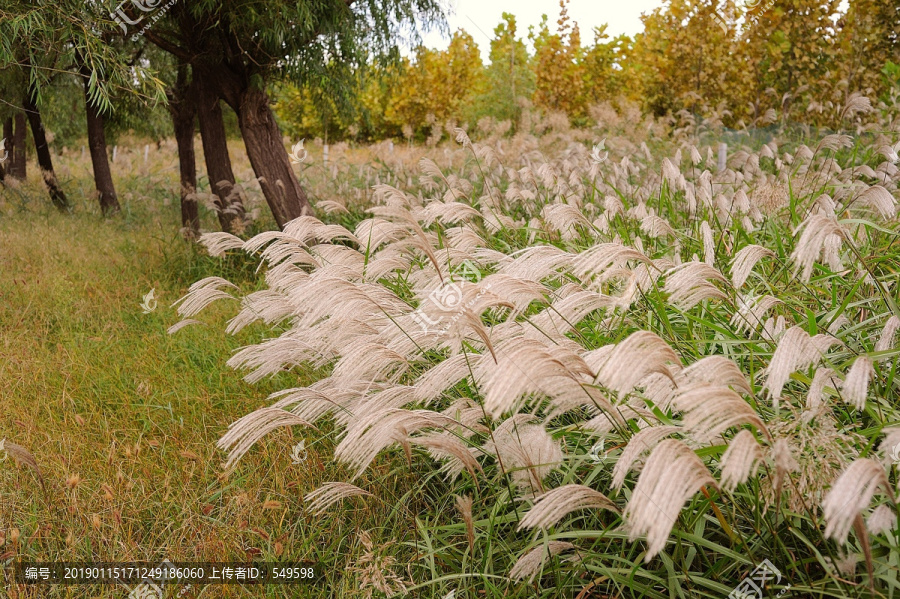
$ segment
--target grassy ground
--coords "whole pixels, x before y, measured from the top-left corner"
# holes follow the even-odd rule
[[[37,181],[2,192],[0,231],[0,438],[27,448],[37,459],[45,489],[32,471],[10,459],[0,462],[0,561],[150,561],[310,560],[320,562],[327,579],[314,587],[243,589],[239,587],[174,588],[183,597],[318,597],[351,595],[343,570],[358,548],[348,545],[349,533],[363,521],[386,522],[393,507],[384,501],[384,513],[354,512],[352,504],[333,522],[304,515],[299,497],[338,475],[318,457],[331,452],[308,441],[306,462],[293,466],[290,448],[301,439],[301,432],[279,431],[267,438],[232,473],[225,473],[215,442],[236,418],[266,404],[270,391],[308,383],[308,374],[293,372],[252,387],[224,365],[234,348],[263,338],[262,330],[248,331],[233,339],[224,333],[224,321],[235,311],[226,306],[205,316],[211,327],[194,326],[170,337],[165,330],[179,319],[171,305],[197,279],[218,274],[252,289],[258,282],[254,264],[212,259],[178,237],[179,217],[172,169],[162,168],[119,185],[124,214],[101,220],[86,189],[90,183],[64,161],[68,188],[76,204],[75,215],[52,212]],[[125,597],[128,590],[109,586],[27,590],[10,584],[8,570],[0,576],[0,596]],[[143,314],[142,298],[153,288],[159,307]],[[203,213],[205,227],[215,228],[214,216]]]

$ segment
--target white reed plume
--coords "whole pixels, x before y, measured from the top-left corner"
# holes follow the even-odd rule
[[[873,377],[875,373],[872,361],[865,355],[858,356],[847,374],[841,388],[841,393],[843,400],[860,410],[864,409],[867,395],[869,380]]]
[[[836,266],[836,254],[839,250],[843,240],[849,238],[848,233],[836,218],[819,214],[815,214],[810,216],[797,227],[794,232],[795,237],[799,230],[803,230],[791,255],[791,259],[795,266],[794,272],[795,276],[799,273],[802,282],[809,282],[816,261],[822,257],[829,262],[832,267]]]
[[[217,447],[228,452],[228,457],[224,467],[229,468],[246,453],[260,439],[276,428],[299,425],[313,427],[310,423],[297,415],[279,408],[267,407],[254,411],[231,424],[226,434],[222,436],[216,444]]]
[[[235,334],[254,322],[261,321],[269,325],[286,320],[295,314],[295,308],[281,292],[270,289],[265,289],[244,296],[241,301],[241,311],[230,320],[226,329],[226,333]]]
[[[224,256],[225,252],[229,250],[242,249],[244,245],[244,241],[230,233],[224,232],[210,232],[200,236],[199,243],[207,248],[208,252],[211,256],[218,257]]]
[[[745,482],[756,473],[763,458],[763,451],[752,432],[744,428],[737,433],[730,442],[720,461],[721,469],[720,481],[724,491],[733,492],[738,485]]]
[[[550,276],[558,274],[558,270],[564,266],[570,264],[574,256],[566,251],[550,245],[538,245],[526,248],[510,255],[512,260],[502,266],[497,272],[521,279],[526,279],[534,281],[540,281]]]
[[[893,500],[893,494],[884,467],[873,459],[861,458],[851,463],[833,484],[831,489],[822,504],[824,518],[826,522],[825,536],[844,544],[854,520],[870,503],[879,486]]]
[[[509,576],[514,580],[521,580],[527,577],[530,582],[541,569],[546,561],[551,558],[562,553],[576,548],[576,546],[568,542],[560,541],[549,541],[546,545],[542,544],[536,547],[520,557],[509,572]]]
[[[732,284],[737,289],[743,286],[757,262],[764,257],[775,257],[775,253],[768,249],[758,245],[751,244],[746,246],[737,252],[732,260],[731,265]]]
[[[470,555],[474,555],[474,544],[475,538],[473,513],[472,515],[473,500],[471,496],[467,495],[463,496],[455,495],[455,504],[462,518],[466,528],[467,539],[469,544]]]
[[[237,289],[236,285],[220,277],[207,277],[191,285],[187,294],[175,302],[172,306],[178,306],[177,313],[185,318],[194,316],[214,301],[221,299],[237,299],[233,296],[221,290],[222,287]]]
[[[713,232],[708,222],[704,220],[700,226],[700,230],[704,253],[704,262],[710,266],[714,266],[716,249]]]
[[[373,496],[372,494],[354,485],[343,482],[328,482],[308,494],[304,498],[304,502],[308,503],[307,508],[313,515],[321,515],[332,505],[346,498],[357,496]]]
[[[647,537],[647,552],[643,561],[648,562],[662,550],[684,504],[701,488],[707,485],[716,487],[716,482],[702,461],[691,448],[679,440],[667,439],[659,443],[653,451],[643,469],[624,513],[624,518],[628,521],[629,537],[632,542],[642,535]]]
[[[771,439],[771,435],[762,420],[753,408],[736,393],[727,387],[705,385],[691,388],[683,391],[674,398],[674,404],[679,410],[684,411],[683,425],[697,441],[703,443],[710,442],[730,427],[742,424],[751,424]]]
[[[853,92],[849,97],[841,109],[840,114],[841,120],[848,118],[857,114],[864,114],[872,111],[873,109],[870,99],[859,92]]]
[[[167,329],[167,334],[171,335],[175,333],[183,328],[196,324],[204,324],[203,322],[195,319],[184,319],[173,325]]]
[[[283,231],[285,237],[294,239],[304,245],[311,245],[317,242],[330,242],[336,239],[346,239],[358,244],[360,243],[359,239],[342,226],[326,224],[312,216],[301,216],[287,223]]]
[[[773,404],[777,406],[783,388],[792,373],[798,370],[807,368],[817,362],[831,346],[841,342],[830,335],[820,334],[812,337],[797,325],[787,330],[779,341],[766,372],[767,379],[764,387],[770,394],[773,399]]]
[[[578,254],[572,263],[572,272],[583,281],[599,274],[602,281],[604,273],[613,267],[624,267],[630,261],[650,263],[650,259],[641,252],[618,243],[600,243]]]
[[[870,187],[859,196],[856,201],[877,211],[884,219],[893,219],[897,214],[897,203],[895,199],[888,190],[880,185],[875,185]]]
[[[809,410],[816,411],[819,407],[823,405],[823,395],[826,387],[829,386],[835,390],[839,388],[840,379],[837,377],[837,373],[833,369],[823,367],[816,369],[807,394],[806,407]]]
[[[736,391],[747,394],[752,394],[752,389],[744,374],[736,364],[725,357],[712,355],[704,357],[684,368],[676,377],[680,385],[683,380],[692,383],[702,382],[732,388]]]
[[[557,342],[562,342],[566,335],[570,332],[586,317],[591,313],[601,309],[614,307],[616,301],[609,296],[585,290],[581,290],[556,301],[550,306],[538,314],[529,318],[526,322],[539,331],[541,337],[548,337]]]
[[[541,213],[541,217],[555,230],[562,234],[562,238],[567,241],[572,241],[578,239],[580,233],[575,229],[576,225],[590,230],[591,226],[591,221],[575,206],[567,204],[549,204],[544,207]]]
[[[896,510],[885,504],[883,504],[876,507],[870,515],[866,522],[867,528],[871,534],[875,535],[891,533],[897,528],[897,519]]]
[[[477,471],[483,471],[475,456],[482,454],[479,449],[467,445],[455,436],[447,433],[433,433],[412,437],[408,437],[406,441],[411,444],[419,446],[427,450],[431,457],[443,463],[442,470],[451,481],[458,477],[465,469],[474,479]]]
[[[513,481],[522,489],[534,493],[543,492],[543,479],[561,463],[563,455],[558,442],[551,437],[543,426],[532,422],[533,416],[518,414],[500,424],[482,448],[485,452],[498,458],[504,470],[512,475]]]
[[[671,377],[673,372],[681,369],[679,357],[663,339],[649,331],[637,331],[621,342],[612,350],[597,373],[597,379],[605,386],[618,392],[621,397],[632,391],[637,384],[649,374],[655,372]]]
[[[851,321],[844,315],[842,314],[829,325],[827,329],[828,333],[833,335],[837,335],[841,328],[852,324]]]
[[[437,220],[444,224],[453,224],[468,221],[476,217],[480,216],[480,212],[468,204],[452,201],[443,202],[439,201],[435,201],[428,204],[423,211],[422,215],[424,226],[429,226]]]
[[[789,442],[784,438],[778,438],[770,448],[769,452],[774,462],[775,468],[775,472],[773,484],[776,494],[780,494],[785,479],[792,472],[798,471],[800,467],[798,463],[794,457],[794,453]]]
[[[725,277],[715,268],[705,263],[699,262],[686,262],[665,272],[666,282],[663,289],[669,296],[669,302],[683,310],[688,310],[704,300],[709,299],[723,299],[727,296],[709,281],[727,282]]]
[[[516,407],[520,398],[527,393],[544,393],[552,395],[555,380],[562,379],[581,380],[579,375],[593,375],[590,370],[580,357],[574,354],[570,356],[568,365],[559,360],[546,346],[536,340],[520,338],[510,340],[499,345],[496,350],[497,363],[483,362],[480,369],[484,382],[484,407],[489,414],[496,417]]]
[[[621,488],[629,471],[633,468],[634,464],[643,454],[651,451],[661,441],[671,435],[682,432],[681,427],[670,425],[652,426],[633,434],[617,460],[613,470],[612,487],[617,490]]]
[[[228,366],[235,369],[246,369],[253,370],[243,377],[247,382],[254,383],[280,372],[302,364],[306,361],[312,361],[316,356],[316,349],[305,341],[296,337],[297,333],[291,332],[282,336],[267,340],[255,345],[245,347],[234,354],[227,362]]]
[[[640,230],[647,234],[649,237],[654,239],[667,236],[677,239],[677,235],[674,229],[666,219],[652,214],[644,217],[641,221]]]
[[[522,519],[519,525],[518,530],[537,527],[547,528],[556,524],[569,513],[583,509],[604,509],[619,512],[617,506],[607,496],[589,487],[578,484],[567,484],[549,491],[539,496],[535,504]]]
[[[663,178],[668,184],[671,189],[681,189],[682,185],[683,177],[678,167],[671,161],[668,158],[664,158],[662,162],[662,172]]]
[[[442,414],[426,410],[410,410],[389,408],[381,411],[370,411],[349,423],[345,436],[334,450],[335,459],[356,468],[356,472],[352,475],[352,479],[359,477],[382,449],[399,442],[405,442],[408,434],[422,429],[448,426],[459,423]]]
[[[763,319],[767,311],[776,305],[784,303],[774,296],[766,295],[757,298],[752,295],[738,296],[738,311],[731,317],[730,324],[735,327],[738,332],[746,332],[755,331],[761,327],[764,323]]]
[[[453,387],[469,374],[471,369],[478,361],[478,356],[460,353],[442,361],[422,374],[415,382],[415,393],[417,397],[429,403],[436,400],[444,390]]]
[[[900,319],[895,315],[889,318],[885,324],[874,347],[874,352],[882,352],[890,350],[894,347],[894,339],[898,330],[900,327]],[[882,357],[881,360],[886,359],[886,357]]]

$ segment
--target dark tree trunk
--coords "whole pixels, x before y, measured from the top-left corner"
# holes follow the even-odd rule
[[[85,77],[84,82],[84,91],[87,122],[87,133],[96,189],[98,193],[101,210],[104,215],[108,215],[120,211],[120,207],[112,178],[107,152],[107,147],[104,124],[105,120],[98,107],[92,104],[89,97],[88,79],[91,73],[82,68],[82,73]]]
[[[281,133],[270,107],[267,94],[263,91],[247,86],[240,93],[239,122],[247,153],[255,173],[259,179],[261,188],[276,221],[281,229],[289,221],[304,215],[312,214],[312,210],[307,196],[295,174],[283,145]]]
[[[56,177],[41,115],[35,102],[36,98],[36,90],[30,84],[23,101],[24,110],[30,125],[39,167],[53,204],[61,211],[69,211],[70,205],[64,192],[60,186]]]
[[[183,231],[186,237],[195,238],[199,235],[199,215],[196,194],[197,179],[196,174],[196,162],[193,142],[194,141],[196,106],[192,98],[192,88],[187,81],[187,65],[179,65],[176,86],[169,92],[169,108],[172,116],[178,152],[181,187],[181,210]]]
[[[248,77],[239,74],[241,70],[232,69],[225,62],[206,66],[204,72],[210,88],[237,112],[242,135],[250,161],[275,220],[282,229],[288,221],[313,212],[310,203],[294,172],[283,144],[281,133],[270,107],[267,94],[251,85]]]
[[[18,111],[14,117],[12,129],[12,144],[10,157],[11,163],[8,172],[9,176],[20,180],[24,180],[27,174],[26,141],[27,137],[26,126],[26,114],[22,111]]]
[[[219,97],[206,79],[206,75],[194,68],[194,76],[197,87],[199,126],[211,192],[217,197],[216,203],[218,210],[218,215],[223,231],[238,232],[244,227],[244,207],[239,191],[235,187],[235,179],[227,147],[227,140]]]

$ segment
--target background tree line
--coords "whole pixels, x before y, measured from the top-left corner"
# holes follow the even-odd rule
[[[514,15],[504,14],[491,39],[489,61],[484,65],[473,36],[463,30],[455,31],[447,50],[418,48],[413,56],[388,70],[369,69],[360,73],[352,111],[345,113],[312,86],[285,85],[278,90],[278,113],[293,136],[376,140],[413,134],[420,140],[429,139],[434,122],[474,123],[485,117],[516,122],[523,104],[540,110],[564,112],[576,126],[591,122],[590,107],[607,101],[619,107],[630,102],[659,117],[685,110],[696,116],[715,118],[728,127],[761,126],[777,119],[835,128],[841,120],[837,110],[854,91],[876,100],[894,90],[900,75],[899,0],[852,0],[843,12],[837,0],[723,0],[667,0],[661,7],[642,17],[644,31],[634,36],[609,37],[605,25],[590,32],[591,41],[586,43],[578,26],[567,16],[566,0],[561,1],[556,31],[551,31],[547,19],[528,32],[519,31]]]
[[[451,121],[465,127],[488,117],[514,131],[525,109],[564,113],[576,127],[591,123],[591,107],[607,102],[619,108],[630,105],[657,116],[684,114],[708,118],[734,128],[766,125],[778,120],[836,127],[840,121],[839,109],[854,92],[878,99],[896,91],[900,77],[899,0],[851,0],[843,11],[836,0],[670,0],[642,18],[645,30],[633,37],[607,35],[605,26],[593,30],[588,44],[567,13],[567,0],[561,0],[556,29],[552,31],[547,17],[535,28],[521,32],[513,15],[504,14],[494,32],[486,65],[471,34],[456,30],[446,50],[417,47],[411,57],[400,57],[399,39],[417,39],[420,27],[444,25],[438,0],[272,0],[263,7],[253,0],[196,0],[163,6],[162,0],[0,0],[0,120],[11,156],[0,175],[24,179],[28,139],[54,205],[66,211],[70,203],[53,170],[51,144],[71,144],[87,139],[99,203],[105,214],[120,208],[109,162],[109,142],[125,131],[157,139],[174,136],[178,144],[183,222],[188,232],[197,230],[195,135],[199,130],[205,164],[222,230],[240,231],[244,214],[242,191],[235,181],[226,141],[240,136],[278,225],[312,210],[285,151],[284,136],[367,141],[391,138],[438,142]],[[116,10],[132,25],[130,29],[112,17]],[[153,16],[154,21],[137,36],[132,35]]]

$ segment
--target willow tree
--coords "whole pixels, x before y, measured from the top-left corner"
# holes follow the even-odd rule
[[[176,4],[144,34],[147,39],[191,66],[194,81],[199,84],[200,100],[208,106],[211,97],[222,98],[236,113],[248,156],[270,208],[279,226],[311,211],[310,203],[291,166],[279,127],[272,112],[266,87],[269,82],[285,79],[301,84],[324,80],[353,82],[355,68],[373,61],[385,62],[398,57],[398,43],[406,36],[418,38],[418,23],[436,23],[443,17],[437,0],[317,0],[305,2],[274,0],[261,4],[256,0],[196,0]]]
[[[80,0],[0,0],[0,71],[12,81],[16,81],[21,92],[22,107],[31,128],[38,164],[54,205],[63,210],[69,209],[69,202],[56,176],[41,112],[45,90],[61,77],[80,77],[82,84],[86,114],[88,138],[96,187],[103,213],[108,214],[119,209],[107,156],[104,128],[105,117],[113,111],[113,98],[118,94],[135,94],[147,99],[162,99],[162,84],[156,79],[105,32],[98,17],[104,9],[97,3]]]

